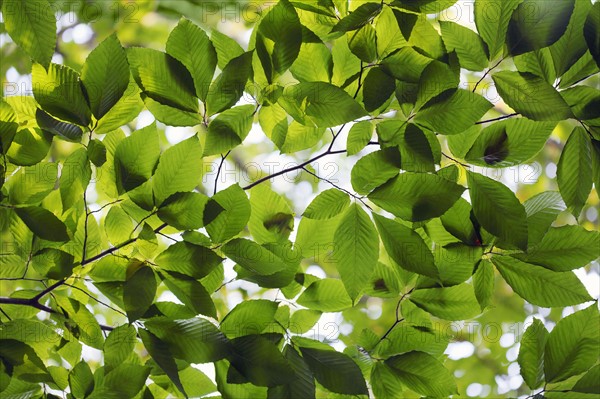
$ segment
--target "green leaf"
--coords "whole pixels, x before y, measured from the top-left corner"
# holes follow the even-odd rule
[[[376,362],[373,366],[370,378],[370,382],[375,398],[380,399],[401,399],[403,387],[401,379],[396,375],[395,371],[383,362]]]
[[[528,72],[541,78],[551,85],[553,85],[556,79],[556,72],[554,68],[553,61],[549,48],[544,48],[542,49],[516,56],[513,59],[518,71],[522,73]]]
[[[228,356],[230,352],[230,344],[226,337],[209,321],[201,318],[196,318],[184,320],[172,320],[162,317],[154,317],[145,321],[145,327],[159,339],[165,343],[174,357],[185,360],[191,363],[205,363],[214,362]]]
[[[541,151],[557,123],[549,122],[538,122],[523,118],[518,118],[495,123],[482,130],[464,159],[472,164],[487,167],[507,167],[522,164],[532,158]]]
[[[510,20],[513,12],[521,2],[521,0],[478,0],[475,4],[474,9],[476,26],[479,33],[488,46],[490,60],[494,60],[503,49]]]
[[[250,131],[254,115],[255,107],[251,105],[244,105],[226,110],[212,120],[208,127],[207,134],[203,156],[213,155],[223,153],[233,148],[242,143]]]
[[[254,239],[259,244],[278,242],[282,243],[286,241],[294,227],[293,213],[285,198],[271,190],[267,185],[258,185],[251,189],[250,194],[250,198],[251,212],[248,224],[248,228]]]
[[[0,152],[5,155],[11,145],[16,133],[19,126],[17,119],[17,115],[9,103],[3,100],[0,100]]]
[[[270,388],[268,392],[268,399],[304,398],[309,399],[315,397],[315,386],[313,374],[304,360],[291,345],[286,345],[283,350],[283,355],[295,373],[295,378],[287,384]]]
[[[526,262],[536,264],[558,272],[567,271],[583,267],[600,256],[600,234],[596,231],[589,231],[582,227],[577,225],[570,225],[558,227],[550,227],[539,244],[530,249],[526,254],[514,254],[513,256]]]
[[[103,41],[91,52],[82,68],[81,80],[85,89],[92,113],[97,119],[101,119],[122,97],[129,84],[130,74],[127,56],[116,35],[112,34]]]
[[[137,341],[136,336],[136,330],[131,324],[124,324],[111,331],[104,343],[104,368],[106,372],[109,372],[128,359],[132,352]]]
[[[433,278],[437,280],[439,274],[431,251],[418,233],[399,223],[381,216],[374,214],[374,220],[387,253],[399,266],[406,270]]]
[[[254,334],[259,334],[274,323],[274,318],[278,307],[277,303],[269,300],[251,300],[242,302],[228,313],[221,322],[220,329],[224,334],[231,338]]]
[[[494,270],[491,264],[487,260],[479,263],[478,269],[473,276],[473,284],[475,295],[482,311],[491,306],[494,292],[494,281],[495,279]]]
[[[228,63],[233,59],[243,54],[244,52],[243,48],[232,38],[222,33],[217,30],[212,30],[211,35],[211,40],[215,49],[217,54],[218,64],[219,69],[223,70]]]
[[[354,120],[367,115],[363,108],[347,93],[340,88],[325,82],[307,82],[285,87],[283,97],[280,97],[279,102],[294,119],[300,123],[306,125],[312,125],[320,127],[331,127],[340,125]]]
[[[291,243],[286,242],[284,243],[266,243],[261,247],[256,244],[252,245],[236,245],[236,250],[243,249],[246,253],[237,253],[236,256],[242,263],[234,268],[238,275],[238,279],[244,279],[255,283],[262,287],[269,288],[282,288],[288,286],[293,280],[299,268],[300,252],[296,249],[291,249]],[[255,260],[264,259],[265,256],[269,256],[267,262],[261,265],[256,263]],[[284,267],[274,273],[270,273],[275,267],[279,268]],[[255,254],[260,251],[258,256]]]
[[[269,41],[267,45],[273,50],[270,53],[270,61],[276,73],[281,74],[287,70],[295,61],[299,54],[302,42],[302,27],[296,11],[290,2],[285,0],[279,2],[262,18],[257,31],[261,38],[267,39]],[[270,80],[270,75],[266,77]]]
[[[266,248],[252,241],[242,238],[237,238],[228,242],[221,247],[224,254],[244,268],[253,273],[261,275],[270,275],[287,269],[286,263],[281,259]]]
[[[204,226],[203,220],[205,207],[209,200],[207,196],[203,194],[194,192],[178,192],[167,198],[161,205],[157,213],[158,217],[163,221],[176,228],[182,230],[193,230]]]
[[[389,73],[397,79],[408,82],[418,83],[423,71],[432,60],[431,58],[425,56],[410,46],[406,46],[382,60],[381,64],[385,71]]]
[[[523,205],[527,214],[528,232],[528,246],[532,246],[540,242],[551,224],[555,221],[557,217],[566,207],[559,192],[555,191],[548,191],[537,194],[525,201]]]
[[[532,389],[537,389],[544,380],[544,350],[548,337],[548,333],[542,321],[534,317],[532,324],[526,330],[520,342],[520,347],[518,357],[518,361],[520,368],[520,373],[527,384]]]
[[[436,175],[431,174],[406,172],[399,175],[373,191],[368,197],[372,202],[389,212],[405,220],[416,221],[421,221],[441,216],[459,199],[465,188]]]
[[[600,7],[596,2],[590,10],[585,22],[583,31],[586,42],[590,52],[597,65],[600,67]]]
[[[399,174],[401,163],[401,158],[400,153],[397,147],[389,147],[368,154],[357,161],[353,167],[351,173],[351,181],[353,189],[359,194],[367,194]]]
[[[384,58],[394,51],[407,45],[407,43],[400,29],[392,8],[388,7],[384,7],[378,17],[375,25],[377,40],[377,52],[380,58]]]
[[[386,360],[385,364],[390,367],[403,384],[412,390],[423,395],[435,397],[446,397],[457,393],[456,385],[452,376],[448,370],[434,357],[426,353],[415,351],[392,357]]]
[[[527,301],[535,305],[546,307],[560,307],[574,305],[592,300],[582,283],[573,272],[556,272],[548,270],[542,267],[522,262],[516,259],[505,256],[493,256],[492,261],[508,284],[510,285],[515,292]]]
[[[105,392],[110,392],[115,394],[116,396],[126,398],[134,398],[144,386],[147,378],[150,372],[150,367],[134,364],[125,363],[118,366],[113,372],[106,375],[104,379],[104,384]]]
[[[239,100],[243,93],[247,81],[250,77],[252,72],[252,52],[247,52],[230,60],[221,73],[211,85],[207,94],[206,103],[207,116],[211,116],[230,108]]]
[[[492,107],[491,103],[483,97],[467,90],[459,89],[455,91],[449,90],[428,102],[415,116],[414,122],[426,128],[442,134],[448,135],[461,133],[470,127]]]
[[[306,309],[299,309],[294,312],[290,317],[288,329],[292,332],[298,334],[302,334],[307,332],[317,323],[321,316],[322,312],[314,310]]]
[[[79,126],[57,120],[39,108],[36,112],[36,121],[38,125],[43,131],[48,132],[61,138],[64,140],[74,142],[80,142],[83,135],[83,131]]]
[[[362,290],[368,282],[377,262],[379,255],[379,239],[374,226],[368,215],[361,207],[355,203],[346,211],[334,235],[334,248],[333,255],[336,260],[337,269],[349,295],[353,302],[358,298]]]
[[[152,358],[166,374],[179,390],[187,397],[187,395],[182,384],[178,371],[177,365],[169,349],[169,345],[147,330],[139,328],[138,332],[146,350]]]
[[[580,127],[576,127],[572,132],[567,141],[564,147],[559,160],[557,168],[557,181],[561,195],[569,209],[575,217],[579,217],[581,211],[586,202],[592,188],[592,159],[590,139],[584,129]]]
[[[40,238],[50,241],[58,242],[70,240],[65,224],[47,209],[35,206],[29,206],[31,207],[17,208],[14,210],[21,219],[34,234]]]
[[[349,32],[360,28],[368,23],[376,17],[381,12],[383,5],[380,3],[375,2],[373,3],[366,3],[362,4],[349,14],[340,20],[333,28],[331,32]]]
[[[152,176],[160,155],[160,150],[158,138],[158,133],[155,123],[131,133],[131,135],[121,141],[116,148],[114,155],[114,169],[116,178],[116,182],[119,193],[130,191],[140,186]]]
[[[569,118],[573,116],[569,106],[555,89],[543,79],[530,73],[522,73],[510,71],[503,71],[493,74],[492,76],[499,93],[507,104],[517,112],[530,119],[541,121],[556,121]]]
[[[509,24],[506,39],[507,46],[511,55],[517,55],[549,46],[557,41],[565,32],[574,9],[575,0],[566,0],[556,4],[550,3],[545,0],[525,0],[521,2],[512,15]]]
[[[200,314],[215,318],[216,318],[216,309],[210,295],[201,283],[184,275],[177,276],[174,274],[165,277],[163,281],[170,291],[185,305],[196,314]]]
[[[144,266],[140,267],[136,270],[129,271],[134,268],[135,263],[129,266],[128,273],[134,272],[127,279],[123,287],[123,301],[128,318],[130,323],[142,317],[154,301],[157,286],[156,279],[153,271],[150,267]]]
[[[375,62],[377,57],[376,48],[376,32],[371,24],[368,24],[354,32],[348,32],[346,35],[350,51],[359,59],[370,64]]]
[[[66,66],[54,64],[50,64],[47,70],[39,64],[33,64],[32,69],[32,78],[33,92],[35,99],[43,109],[54,116],[64,120],[84,126],[87,126],[91,120],[91,112],[87,105],[81,86],[79,74],[72,69]]]
[[[251,205],[244,191],[237,183],[214,195],[207,205],[205,209],[204,223],[207,231],[214,243],[221,243],[237,235],[246,225],[249,219],[251,212]]]
[[[559,321],[550,334],[545,349],[545,355],[544,370],[547,382],[558,382],[586,371],[595,364],[598,358],[598,348],[600,341],[600,319],[597,307],[593,305],[585,309],[574,313]]]
[[[375,67],[370,69],[363,81],[363,102],[367,111],[372,112],[384,105],[394,92],[396,87],[395,79],[384,71],[382,67]]]
[[[103,142],[96,139],[92,139],[88,144],[87,153],[89,159],[96,167],[100,167],[106,162],[107,158],[106,154],[107,150]]]
[[[503,242],[507,242],[514,245],[519,248],[525,250],[527,247],[528,234],[527,229],[527,216],[524,208],[515,195],[508,187],[497,181],[477,173],[467,172],[467,176],[474,215],[479,223],[488,231],[492,234],[500,238]]]
[[[318,280],[309,285],[297,300],[298,304],[307,308],[324,312],[337,312],[352,307],[352,301],[348,295],[342,281],[335,279],[325,278],[327,279]]]
[[[480,313],[478,302],[472,285],[465,283],[454,286],[445,288],[432,288],[415,290],[410,296],[410,300],[418,306],[437,317],[448,320],[461,320],[473,318]]]
[[[61,174],[59,182],[59,187],[64,211],[75,206],[82,198],[90,182],[92,173],[88,157],[85,148],[79,148],[68,156],[62,166]]]
[[[136,117],[138,116],[144,107],[144,102],[140,96],[140,90],[134,79],[130,78],[129,84],[123,95],[115,105],[99,120],[94,132],[97,134],[106,134],[116,130],[132,121]]]
[[[200,245],[196,245],[188,242],[178,242],[170,246],[156,257],[155,262],[161,269],[178,273],[197,279],[207,276],[223,260],[210,249]]]
[[[69,374],[69,383],[71,390],[72,395],[77,399],[81,398],[82,399],[89,395],[94,389],[94,379],[93,375],[89,366],[84,360],[75,365]]]
[[[54,188],[58,173],[58,167],[57,163],[43,162],[34,166],[22,167],[15,172],[9,179],[5,186],[8,188],[8,197],[10,204],[17,205],[36,204],[41,202]]]
[[[306,209],[302,216],[305,218],[320,220],[329,219],[342,213],[347,208],[350,203],[350,199],[347,193],[337,189],[333,188],[319,193]]]
[[[561,76],[582,57],[588,48],[584,36],[582,28],[589,13],[592,8],[592,3],[586,0],[576,0],[573,12],[566,30],[559,40],[549,47],[552,57],[557,76]]]
[[[131,72],[135,80],[144,94],[161,104],[192,113],[197,113],[199,106],[195,93],[194,82],[190,73],[180,61],[165,53],[147,48],[132,47],[127,49],[127,57],[131,68]]]
[[[35,253],[31,260],[33,267],[41,274],[53,279],[59,280],[68,277],[73,273],[74,261],[74,256],[61,250],[53,248],[45,248]]]
[[[153,182],[153,192],[157,203],[162,205],[162,202],[173,194],[179,192],[191,191],[198,185],[202,171],[202,148],[196,135],[195,135],[167,149],[161,156],[154,175]]]
[[[571,108],[574,115],[579,119],[586,120],[600,118],[600,112],[597,105],[600,104],[600,90],[589,86],[575,86],[561,92],[560,94]]]
[[[445,230],[446,230],[452,235],[468,245],[480,245],[481,243],[478,234],[475,229],[474,223],[472,219],[472,209],[470,204],[463,198],[461,198],[445,213],[439,218]]]
[[[580,392],[598,394],[600,393],[600,365],[595,365],[585,374],[579,379],[572,389],[573,391]]]
[[[233,339],[231,342],[233,346],[233,354],[230,360],[232,365],[240,374],[248,379],[254,385],[271,387],[288,383],[294,378],[294,371],[273,342],[269,339],[267,335],[248,335]]]
[[[25,50],[26,53],[35,61],[48,68],[55,49],[57,36],[56,31],[56,22],[54,14],[47,11],[52,9],[47,0],[34,0],[30,1],[10,0],[4,0],[2,6],[6,30],[15,43]]]
[[[487,49],[482,39],[473,31],[457,23],[449,21],[440,21],[440,26],[443,40],[447,50],[456,52],[459,60],[460,66],[463,68],[474,71],[480,71],[487,67],[488,63]]]
[[[370,121],[361,121],[354,124],[351,128],[348,134],[347,143],[347,152],[348,156],[357,154],[360,151],[368,144],[373,134],[373,123]]]
[[[324,350],[306,347],[299,347],[304,360],[314,375],[316,380],[328,390],[337,393],[351,395],[368,395],[368,390],[364,378],[358,366],[348,355],[332,350]]]
[[[217,53],[205,32],[200,28],[187,19],[182,18],[177,25],[171,32],[167,41],[166,48],[167,53],[182,63],[190,73],[193,79],[196,95],[203,101],[205,100],[213,77],[217,62]]]

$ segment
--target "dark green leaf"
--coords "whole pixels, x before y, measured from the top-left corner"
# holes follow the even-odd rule
[[[196,245],[188,242],[178,242],[170,246],[156,257],[155,262],[161,269],[186,275],[191,277],[197,279],[207,276],[223,259],[218,256],[210,249],[200,245]]]
[[[87,152],[89,160],[97,167],[101,167],[105,163],[107,159],[107,150],[104,144],[100,141],[96,139],[92,139],[88,144]]]
[[[163,221],[176,228],[182,230],[193,230],[204,226],[203,220],[205,207],[209,199],[206,195],[194,192],[180,192],[172,195],[163,202],[157,213],[158,217]]]
[[[274,319],[277,308],[277,303],[267,300],[251,300],[242,302],[229,312],[221,322],[220,329],[226,335],[231,338],[254,334],[259,334],[274,323]]]
[[[79,126],[57,120],[39,108],[36,112],[36,121],[38,125],[42,130],[50,133],[68,141],[75,142],[80,142],[83,134],[82,130]]]
[[[590,369],[584,376],[580,378],[572,389],[574,391],[587,393],[600,394],[600,365],[596,365]]]
[[[136,336],[136,330],[131,324],[124,324],[111,331],[104,343],[104,368],[106,372],[109,372],[129,358],[133,351],[135,345],[137,341]]]
[[[348,356],[342,353],[331,350],[324,350],[306,347],[299,347],[304,360],[314,375],[317,381],[327,389],[332,392],[350,395],[365,395],[369,393],[363,376],[357,364]]]
[[[371,201],[384,209],[405,220],[416,221],[422,221],[443,215],[460,197],[465,188],[436,175],[421,173],[411,173],[407,172],[399,175],[376,189],[368,196]]]
[[[451,395],[457,393],[456,385],[451,374],[439,361],[429,354],[415,351],[392,357],[386,360],[385,364],[390,367],[403,384],[412,390],[421,394],[434,397],[446,397]]]
[[[581,211],[586,202],[592,187],[592,164],[591,143],[587,134],[584,129],[580,127],[576,127],[572,132],[565,145],[561,154],[557,169],[557,181],[561,195],[569,209],[575,217],[579,217]]]
[[[297,303],[310,309],[318,310],[324,312],[336,312],[352,307],[352,302],[346,291],[342,281],[335,279],[322,279],[314,282],[307,287],[297,300]]]
[[[597,3],[595,3],[590,10],[584,25],[584,35],[587,45],[592,56],[598,66],[600,67],[600,5]]]
[[[521,2],[512,15],[509,23],[506,40],[509,51],[512,56],[517,55],[549,46],[557,41],[565,32],[574,9],[575,0],[567,0],[556,3],[549,2],[545,0],[525,0]]]
[[[130,191],[140,186],[152,176],[160,155],[157,126],[153,124],[139,130],[135,131],[129,136],[121,141],[116,148],[114,155],[114,169],[116,178],[116,182],[119,193]]]
[[[475,21],[478,31],[482,38],[487,44],[489,51],[489,59],[494,60],[502,50],[506,39],[506,35],[510,20],[513,12],[521,2],[521,0],[477,0],[474,5]]]
[[[487,49],[484,44],[483,40],[473,31],[457,23],[448,21],[440,21],[440,26],[443,40],[447,50],[456,52],[461,66],[463,68],[474,71],[480,71],[487,67],[488,63]]]
[[[208,92],[213,76],[217,62],[217,54],[211,42],[205,32],[200,28],[187,19],[182,18],[177,25],[171,32],[167,41],[166,48],[167,53],[182,63],[190,73],[193,79],[196,94],[200,99],[204,101]]]
[[[351,173],[351,184],[355,191],[360,194],[367,194],[392,178],[398,175],[401,165],[401,160],[400,153],[397,147],[389,147],[384,149],[370,153],[359,159],[353,167]]]
[[[518,362],[520,367],[520,372],[528,386],[532,389],[536,389],[544,380],[544,350],[548,336],[548,332],[541,320],[534,318],[532,323],[525,332],[520,342],[520,346],[518,358]]]
[[[196,314],[200,314],[215,318],[217,317],[215,306],[210,295],[201,283],[193,279],[182,276],[181,278],[174,275],[166,276],[163,281],[172,293],[184,304]]]
[[[545,349],[545,356],[544,369],[547,382],[558,382],[586,371],[595,364],[598,358],[600,339],[600,319],[597,307],[593,305],[585,309],[572,314],[559,321],[550,334]]]
[[[394,78],[383,71],[382,67],[374,67],[376,68],[371,68],[364,79],[363,86],[363,102],[367,111],[372,112],[384,105],[394,92],[396,87]]]
[[[409,271],[437,279],[439,273],[434,262],[433,254],[419,234],[407,227],[399,223],[378,215],[374,213],[374,219],[376,224],[386,251],[393,260],[401,267]]]
[[[304,360],[292,346],[286,345],[283,350],[283,354],[295,373],[295,378],[288,383],[283,385],[270,388],[268,392],[268,399],[278,399],[297,398],[310,399],[315,398],[315,384],[313,374]]]
[[[196,318],[184,320],[171,320],[161,317],[155,317],[145,321],[145,326],[149,331],[166,344],[168,348],[174,357],[186,360],[191,363],[205,363],[214,362],[223,358],[230,354],[230,344],[226,337],[209,321],[201,318]]]
[[[72,69],[64,65],[50,64],[47,70],[39,64],[32,65],[32,76],[33,92],[36,100],[44,110],[56,117],[74,123],[84,126],[88,125],[91,119],[91,112],[88,106],[82,90],[79,74]]]
[[[210,116],[230,108],[239,100],[243,93],[246,83],[252,72],[252,52],[247,52],[230,60],[216,80],[212,83],[208,92],[205,104],[208,116]]]
[[[143,266],[136,270],[128,270],[128,274],[133,272],[128,278],[123,287],[123,301],[128,318],[130,323],[142,317],[154,301],[157,286],[155,276],[153,270],[149,267]],[[134,269],[133,265],[130,265],[130,269]]]
[[[355,30],[360,28],[368,23],[380,13],[383,5],[380,3],[375,2],[373,3],[364,3],[359,6],[352,12],[339,21],[333,28],[331,32],[346,32]]]
[[[477,299],[472,285],[465,283],[454,286],[445,288],[417,289],[410,296],[410,300],[418,306],[437,317],[448,320],[460,320],[469,319],[479,314],[480,312]]]
[[[97,119],[101,119],[120,99],[129,85],[130,72],[126,54],[115,33],[100,43],[90,54],[83,65],[81,79],[87,95],[92,113]]]
[[[527,216],[524,208],[515,195],[508,187],[499,182],[477,173],[468,172],[467,175],[471,199],[473,206],[473,212],[479,223],[488,231],[501,239],[502,241],[510,243],[524,250],[527,248],[527,241],[528,237],[527,228]]]
[[[73,396],[78,399],[82,399],[89,395],[94,389],[94,378],[90,368],[88,364],[84,361],[83,361],[74,366],[69,375],[69,383]]]
[[[495,277],[494,270],[490,262],[487,261],[483,261],[479,263],[477,271],[473,276],[473,284],[475,295],[482,311],[491,306],[494,292],[494,283]]]
[[[251,206],[247,196],[238,184],[234,184],[214,195],[206,206],[204,216],[204,222],[206,229],[212,240],[216,243],[221,243],[237,235],[246,225],[250,217],[251,210]]]
[[[46,240],[59,242],[62,241],[67,241],[70,239],[65,224],[51,212],[44,208],[33,206],[22,208],[16,208],[15,211],[28,228],[37,236]]]
[[[207,134],[203,156],[212,155],[223,153],[233,148],[242,143],[250,131],[254,115],[255,107],[251,105],[244,105],[226,110],[219,115],[209,124]]]

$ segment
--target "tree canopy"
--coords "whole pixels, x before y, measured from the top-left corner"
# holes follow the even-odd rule
[[[600,3],[589,0],[391,0],[283,0],[271,2],[1,0],[2,97],[0,105],[0,393],[3,399],[39,397],[73,399],[199,397],[254,399],[475,397],[599,398],[600,352],[598,199],[600,179]]]

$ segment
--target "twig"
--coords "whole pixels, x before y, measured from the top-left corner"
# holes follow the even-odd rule
[[[470,168],[470,165],[463,163],[448,155],[443,152],[441,152],[442,155],[452,161],[466,168]]]
[[[224,162],[227,157],[231,152],[231,150],[229,150],[225,155],[221,155],[221,161],[218,168],[214,183],[214,188],[213,195],[215,195],[217,193],[218,181]]]
[[[477,81],[472,91],[474,93],[476,90],[478,86],[491,71],[500,65],[501,62],[504,61],[505,57],[502,57],[495,65],[490,68],[488,68],[481,78]]]
[[[372,209],[363,199],[363,198],[352,192],[348,190],[347,190],[331,181],[331,180],[324,178],[321,177],[311,171],[305,167],[301,168],[309,174],[313,176],[319,180],[324,181],[331,185],[337,189],[342,191],[346,193],[355,199],[359,201],[369,209],[372,210]]]
[[[128,316],[125,313],[100,300],[85,290],[77,286],[65,283],[65,285],[78,290],[84,294],[98,303],[114,311],[124,316]]]
[[[501,120],[509,118],[520,114],[517,113],[514,113],[505,115],[495,118],[476,122],[475,121],[475,125],[483,124]]]

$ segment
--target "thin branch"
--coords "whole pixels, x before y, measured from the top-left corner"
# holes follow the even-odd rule
[[[369,209],[372,210],[372,209],[361,197],[354,193],[348,190],[347,190],[331,181],[331,180],[324,178],[321,177],[311,171],[305,167],[301,168],[309,174],[321,181],[324,181],[331,185],[337,189],[342,191],[346,193],[355,199],[359,201]]]
[[[520,115],[517,113],[513,113],[511,114],[503,115],[499,117],[491,119],[475,122],[476,125],[488,123],[497,121],[513,117],[513,116]]]
[[[470,168],[470,165],[463,163],[448,155],[443,152],[440,153],[443,155],[443,156],[457,164],[458,164],[466,168]]]
[[[154,211],[149,214],[141,219],[136,225],[132,231],[130,235],[130,237],[134,234],[138,227],[145,221],[156,214],[157,212],[158,211]]]
[[[13,319],[0,307],[0,312],[10,321]]]
[[[481,78],[477,81],[472,91],[474,93],[476,90],[478,86],[492,70],[499,66],[502,61],[504,61],[505,57],[502,57],[495,65],[485,71]]]
[[[227,157],[231,152],[231,150],[229,150],[225,155],[221,155],[221,161],[218,168],[214,183],[214,188],[213,195],[215,195],[217,193],[218,181],[222,168]]]
[[[123,201],[123,199],[117,199],[117,200],[110,202],[100,207],[99,209],[92,211],[88,212],[91,214],[97,213],[101,211],[107,207]]]
[[[46,306],[39,303],[39,302],[32,300],[36,297],[30,299],[26,298],[18,298],[4,297],[0,297],[0,304],[19,305],[30,306],[49,313],[57,313],[56,311]]]
[[[84,294],[98,303],[116,312],[124,316],[128,316],[123,312],[100,300],[85,290],[77,286],[65,283],[65,285],[78,290]]]
[[[324,157],[328,155],[337,154],[346,152],[346,150],[342,150],[332,151],[330,149],[302,163],[286,169],[280,171],[264,177],[244,187],[243,186],[243,190],[247,190],[252,188],[255,186],[260,184],[273,178],[295,170],[301,169],[313,162]]]
[[[84,188],[83,195],[83,199],[85,212],[84,229],[84,236],[83,241],[82,256],[81,260],[83,261],[85,259],[88,234],[88,219],[90,214],[88,210],[86,195],[86,191]]]

